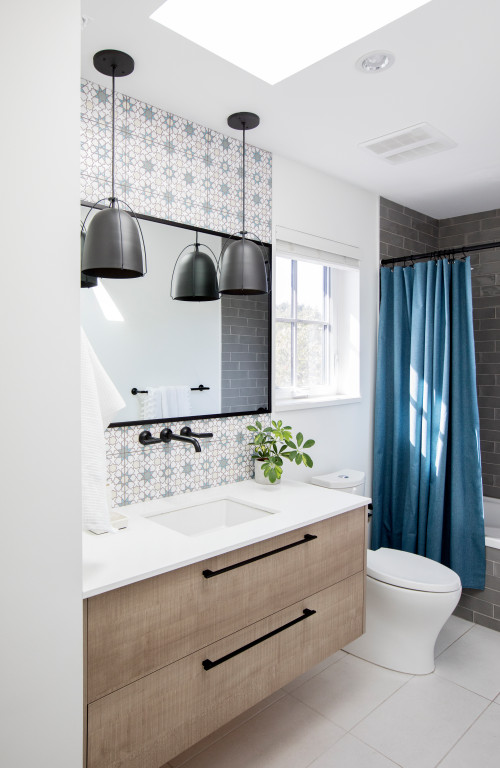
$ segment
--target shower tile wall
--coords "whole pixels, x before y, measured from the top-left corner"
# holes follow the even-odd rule
[[[480,423],[483,488],[485,496],[500,498],[500,248],[488,251],[471,253],[473,306],[477,385]],[[500,209],[441,220],[437,220],[381,197],[380,206],[380,246],[381,258],[398,258],[437,249],[457,247],[500,240]]]
[[[267,408],[268,398],[268,295],[238,296],[225,296],[221,297],[222,349],[221,404],[222,412],[229,413],[244,410],[257,410],[261,407]]]
[[[382,197],[380,203],[380,258],[401,258],[412,254],[438,249],[438,221],[426,215],[405,207]]]
[[[481,590],[464,589],[459,604],[454,612],[457,616],[489,628],[500,631],[500,550],[490,547],[486,547],[486,566],[485,589]]]
[[[500,248],[487,251],[471,253],[473,308],[477,387],[480,423],[483,490],[485,496],[500,498]],[[388,200],[380,199],[380,246],[381,258],[398,258],[431,250],[500,241],[500,209],[445,219],[437,220]],[[500,631],[500,551],[486,546],[486,590],[464,590],[455,614],[476,623]]]
[[[482,470],[484,496],[500,498],[500,248],[487,251],[471,253],[474,329],[478,399],[480,420]],[[439,248],[454,247],[496,241],[500,241],[500,209],[440,220],[439,225]]]

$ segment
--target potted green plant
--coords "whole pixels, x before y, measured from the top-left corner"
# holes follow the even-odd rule
[[[264,428],[260,422],[256,420],[255,425],[248,425],[247,429],[252,435],[252,440],[250,444],[255,448],[252,457],[255,461],[255,478],[257,482],[267,484],[279,483],[283,472],[283,459],[287,459],[291,462],[295,461],[297,465],[303,464],[310,469],[313,465],[313,459],[304,451],[314,445],[315,441],[311,439],[304,442],[303,434],[299,432],[293,437],[290,426],[283,426],[283,421],[271,421],[272,426]]]

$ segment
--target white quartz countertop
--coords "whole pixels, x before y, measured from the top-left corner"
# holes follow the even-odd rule
[[[83,531],[83,598],[89,597],[188,565],[302,527],[365,505],[370,502],[369,498],[304,483],[283,480],[279,486],[265,486],[249,480],[212,488],[187,494],[135,504],[119,510],[129,518],[128,527],[115,533],[97,535]],[[228,499],[276,513],[249,522],[193,536],[178,533],[153,521],[155,515],[220,499]]]

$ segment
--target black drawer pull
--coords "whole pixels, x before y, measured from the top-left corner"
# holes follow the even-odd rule
[[[304,609],[303,614],[299,617],[274,630],[251,642],[215,661],[211,661],[210,659],[205,659],[202,663],[203,668],[207,671],[215,667],[245,651],[259,644],[315,614],[316,610]]]
[[[246,565],[286,550],[308,542],[317,538],[317,535],[305,534],[303,539],[268,552],[240,562],[215,571],[208,569],[203,570],[203,576],[207,579],[221,574]]]

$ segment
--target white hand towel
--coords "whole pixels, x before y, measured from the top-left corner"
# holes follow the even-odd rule
[[[106,488],[107,470],[104,431],[116,412],[125,406],[125,402],[101,364],[82,329],[81,334],[81,402],[82,434],[82,490],[83,528],[101,532],[115,531],[110,522],[110,511],[107,498]]]
[[[191,415],[191,409],[190,388],[187,386],[169,386],[167,387],[161,387],[162,407],[162,414],[163,418],[169,418],[182,417]]]
[[[147,386],[147,394],[138,394],[139,399],[140,419],[146,421],[150,419],[157,419],[162,418],[162,392],[161,388]]]

